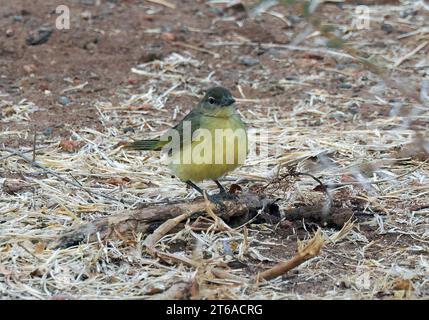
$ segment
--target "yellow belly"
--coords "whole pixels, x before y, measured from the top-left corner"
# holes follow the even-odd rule
[[[238,167],[238,164],[228,165],[204,164],[186,164],[173,167],[170,167],[176,176],[183,181],[192,180],[190,181],[198,182],[209,179],[214,180],[219,178]]]
[[[248,151],[247,142],[247,135],[243,123],[238,119],[216,119],[214,122],[211,118],[209,123],[202,123],[202,136],[199,141],[194,141],[189,145],[184,147],[179,154],[173,154],[169,167],[176,176],[183,181],[192,180],[190,181],[198,182],[209,179],[213,180],[217,179],[236,168],[244,163]],[[232,136],[231,132],[235,133],[237,136]]]

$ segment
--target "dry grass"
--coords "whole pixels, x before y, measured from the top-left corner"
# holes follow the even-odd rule
[[[132,72],[148,79],[137,93],[123,87],[118,93],[123,102],[118,105],[102,102],[95,103],[104,131],[72,127],[74,141],[81,143],[74,153],[60,149],[58,140],[38,139],[35,162],[52,171],[43,170],[0,148],[1,177],[0,202],[0,297],[13,299],[90,298],[117,299],[152,298],[172,287],[182,299],[186,294],[181,282],[199,288],[190,290],[192,298],[273,299],[323,299],[424,298],[429,297],[429,196],[429,174],[427,132],[429,117],[428,104],[420,105],[383,85],[377,77],[350,64],[350,59],[338,57],[344,66],[305,68],[297,80],[269,81],[272,70],[261,67],[259,79],[250,79],[244,68],[241,85],[248,84],[262,96],[241,96],[238,109],[251,129],[263,128],[270,138],[268,157],[250,156],[245,166],[233,172],[226,181],[239,183],[244,186],[262,185],[274,178],[283,167],[293,165],[322,179],[325,184],[337,185],[330,193],[335,200],[361,214],[342,231],[322,228],[326,243],[319,256],[301,265],[295,272],[267,282],[255,283],[255,274],[295,255],[297,236],[309,238],[312,233],[294,231],[288,236],[278,230],[283,227],[261,224],[220,232],[194,232],[188,223],[182,231],[164,236],[156,246],[157,250],[184,258],[172,265],[153,257],[142,247],[144,239],[137,233],[133,239],[99,241],[65,249],[51,249],[48,242],[72,227],[97,218],[133,208],[144,202],[195,198],[195,192],[188,190],[163,167],[156,152],[126,153],[117,144],[134,136],[154,137],[189,111],[189,106],[169,104],[169,99],[183,95],[198,96],[202,89],[223,80],[198,58],[201,52],[178,46],[177,51],[164,59],[135,67]],[[424,19],[396,19],[396,24],[408,24],[415,32],[385,39],[387,47],[374,46],[375,39],[368,39],[364,31],[351,30],[348,37],[368,52],[383,57],[389,68],[396,68],[394,75],[408,84],[422,85],[423,76],[429,65],[427,48],[407,55],[427,39],[425,23],[429,17],[427,13]],[[314,181],[309,178],[299,178],[267,191],[281,198],[279,204],[282,209],[324,201],[323,194],[313,191]],[[27,121],[37,107],[27,100],[15,105],[7,101],[7,97],[0,97],[3,116],[0,121]],[[341,76],[354,87],[362,85],[366,90],[352,95],[349,90],[338,90],[335,94],[325,85]],[[211,49],[222,55],[225,50],[239,51],[237,44],[243,39],[211,39]],[[389,12],[395,14],[417,4],[405,3],[401,6],[374,7],[371,18],[376,22]],[[14,132],[4,128],[0,136],[32,136],[32,131]],[[283,55],[276,62],[279,70],[295,59]],[[266,93],[274,85],[282,94],[272,97]],[[318,54],[329,57],[333,51],[317,47]],[[123,134],[123,127],[134,127],[136,134]],[[346,7],[343,15],[350,18],[354,9]],[[215,189],[211,183],[201,184],[210,191]],[[314,44],[311,36],[301,48]],[[278,52],[295,52],[291,46]],[[16,192],[5,186],[18,184]],[[31,149],[21,150],[31,158]]]

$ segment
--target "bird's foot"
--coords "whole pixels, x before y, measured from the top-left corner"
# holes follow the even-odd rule
[[[209,195],[207,193],[207,199],[211,202],[213,203],[223,211],[226,210],[226,207],[223,201],[224,199],[225,201],[224,193],[217,193],[219,194]]]
[[[224,210],[226,209],[225,201],[235,201],[239,199],[238,195],[227,192],[219,192],[219,193],[212,195],[207,195],[208,199],[213,203],[220,207],[223,211]]]

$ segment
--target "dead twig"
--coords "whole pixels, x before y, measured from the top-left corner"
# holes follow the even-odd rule
[[[32,152],[32,162],[35,162],[36,160],[36,144],[37,134],[36,127],[35,124],[33,129],[34,131],[33,141]]]
[[[159,240],[184,220],[189,218],[193,213],[191,212],[186,212],[177,217],[170,219],[166,221],[160,226],[151,234],[145,239],[144,244],[149,251],[149,252],[153,252],[154,251],[154,247]]]
[[[147,1],[155,4],[157,4],[162,5],[171,9],[175,9],[176,7],[176,5],[169,2],[165,0],[149,0]]]
[[[241,225],[243,220],[247,221],[253,217],[260,209],[265,208],[268,212],[279,208],[274,202],[269,200],[263,195],[251,192],[245,192],[234,198],[227,195],[225,199],[221,199],[225,195],[216,195],[219,200],[222,201],[223,207],[221,208],[211,203],[207,204],[206,199],[200,197],[191,202],[185,201],[178,203],[160,206],[153,206],[122,213],[113,216],[100,218],[86,224],[81,225],[61,236],[53,245],[56,247],[67,247],[75,245],[87,239],[94,242],[96,238],[98,232],[101,240],[114,235],[114,231],[118,232],[122,235],[127,235],[131,236],[138,233],[148,233],[152,230],[157,230],[154,236],[149,239],[146,244],[149,247],[153,246],[159,239],[186,218],[195,218],[206,213],[208,209],[213,211],[213,215],[231,222]],[[269,207],[270,202],[274,208]],[[167,221],[174,218],[176,220]]]
[[[272,268],[261,273],[257,277],[257,283],[261,280],[270,280],[282,275],[295,268],[306,261],[319,255],[321,249],[324,243],[323,237],[319,228],[312,239],[310,239],[305,245],[298,241],[298,253],[291,259],[285,262],[281,262]]]

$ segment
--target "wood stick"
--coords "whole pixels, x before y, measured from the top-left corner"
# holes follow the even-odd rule
[[[220,194],[210,196],[222,202],[223,207],[214,204],[201,197],[192,200],[160,205],[154,205],[130,211],[125,211],[109,217],[103,217],[81,225],[62,235],[51,244],[50,246],[64,248],[73,246],[85,241],[95,241],[97,232],[102,240],[111,237],[116,239],[118,234],[125,238],[134,236],[139,233],[154,233],[145,240],[146,247],[151,248],[166,234],[176,227],[186,219],[190,218],[194,220],[205,215],[209,212],[209,217],[217,217],[214,227],[229,230],[229,226],[233,227],[242,226],[251,221],[258,222],[277,223],[280,219],[279,209],[274,200],[268,198],[263,194],[247,191],[235,196],[228,194],[224,195]],[[341,228],[353,215],[353,211],[348,208],[342,208],[332,207],[328,213],[324,212],[323,204],[315,206],[306,206],[284,211],[284,217],[290,221],[304,221],[308,223],[315,223],[321,226],[327,225]],[[263,213],[257,216],[260,209],[264,209]]]
[[[165,222],[183,215],[182,217],[172,222],[168,222],[158,233],[148,240],[148,244],[156,243],[158,237],[169,231],[171,226],[175,227],[177,221],[185,218],[189,216],[194,218],[206,214],[207,208],[220,218],[228,221],[232,219],[238,224],[242,224],[242,220],[249,221],[258,211],[264,207],[268,210],[273,210],[266,203],[271,203],[274,208],[278,208],[273,200],[266,199],[265,195],[249,192],[245,192],[236,197],[229,194],[224,195],[220,194],[212,197],[222,202],[222,208],[209,202],[209,208],[205,199],[201,197],[195,199],[191,202],[185,201],[180,203],[168,204],[160,206],[153,206],[122,213],[108,217],[100,218],[88,223],[83,224],[68,232],[62,235],[58,240],[53,243],[54,247],[59,247],[63,248],[75,245],[87,240],[92,241],[96,240],[96,234],[99,233],[101,239],[113,237],[118,233],[124,236],[142,233],[148,233],[156,229]]]
[[[263,272],[259,274],[257,278],[257,282],[263,279],[266,280],[270,280],[275,278],[286,273],[292,269],[295,268],[304,262],[318,255],[324,243],[324,241],[320,231],[320,229],[318,229],[313,238],[308,241],[306,245],[302,245],[299,241],[298,244],[298,253],[294,257],[287,261],[279,263],[270,269]]]
[[[193,213],[194,212],[188,212],[182,214],[175,218],[166,221],[160,226],[151,234],[145,239],[144,244],[149,250],[150,251],[152,251],[157,242],[170,231],[174,228],[184,220],[190,217]]]

